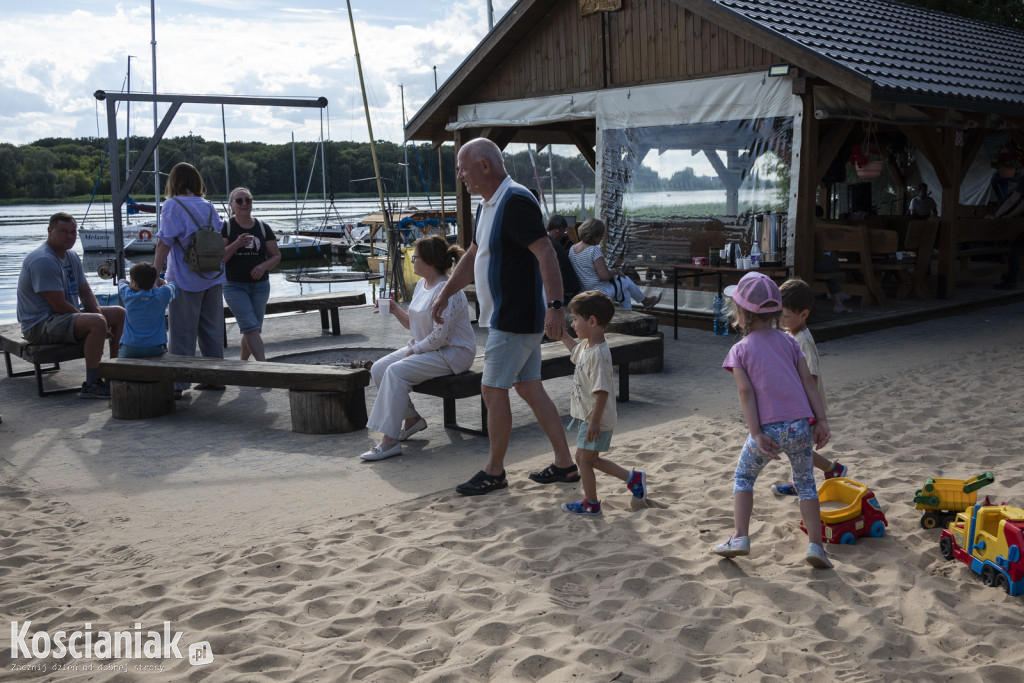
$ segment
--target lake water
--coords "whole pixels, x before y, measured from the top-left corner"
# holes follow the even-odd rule
[[[16,323],[16,288],[23,258],[46,239],[46,226],[50,215],[63,210],[76,217],[80,228],[112,226],[109,204],[94,204],[90,207],[84,204],[0,206],[0,324]],[[255,215],[268,222],[276,232],[292,232],[298,224],[303,228],[315,228],[326,223],[356,222],[362,217],[380,210],[377,200],[362,199],[337,201],[326,209],[322,200],[300,203],[298,211],[293,201],[257,201],[254,208]],[[369,301],[374,293],[374,285],[368,282],[304,283],[289,282],[285,276],[325,264],[285,262],[271,273],[272,297],[336,291],[364,291]],[[724,200],[724,191],[626,194],[626,207],[706,203]],[[97,295],[111,294],[116,296],[116,284],[98,277],[97,270],[111,254],[97,253],[83,254],[80,242],[74,248],[83,258],[83,265],[90,285]],[[578,210],[581,195],[559,193],[556,205],[559,212],[570,213]],[[334,259],[331,268],[335,270],[351,270],[351,262],[344,257]],[[152,261],[151,254],[128,255],[125,262],[128,269],[136,261]],[[429,206],[427,197],[412,197],[411,202],[422,209]],[[454,211],[454,197],[446,199],[446,209]],[[221,203],[215,202],[223,216],[228,212]],[[441,208],[436,197],[432,200],[434,208]],[[474,196],[474,209],[479,198]]]
[[[0,207],[0,325],[16,322],[16,289],[22,263],[26,255],[46,240],[48,216],[64,210],[77,218],[80,227],[105,227],[113,225],[109,207],[92,206],[86,215],[87,204],[49,205],[23,205]],[[272,297],[336,291],[364,291],[369,302],[374,292],[374,285],[366,281],[326,283],[297,283],[288,281],[285,275],[327,266],[326,262],[308,262],[286,261],[271,273]],[[325,223],[353,222],[379,209],[379,203],[366,200],[348,200],[336,203],[332,210],[325,212],[323,202],[309,203],[300,212],[298,223],[304,228],[315,228]],[[295,202],[256,202],[255,210],[257,216],[267,221],[276,232],[291,232],[296,226]],[[82,257],[84,269],[91,288],[98,295],[113,294],[116,298],[116,283],[98,277],[97,270],[108,258],[114,257],[112,253],[82,253],[80,241],[73,249]],[[126,268],[139,261],[152,261],[152,254],[126,254]],[[330,265],[333,270],[351,270],[351,260],[335,257]],[[455,204],[449,199],[448,208],[453,209]],[[426,206],[426,198],[422,198],[421,206]],[[225,210],[218,204],[218,208],[224,216]]]

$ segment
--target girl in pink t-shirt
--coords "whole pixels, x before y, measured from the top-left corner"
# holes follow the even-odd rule
[[[777,328],[781,310],[781,295],[774,281],[761,273],[750,272],[737,285],[726,289],[725,294],[731,297],[733,322],[743,333],[743,339],[733,346],[722,366],[733,373],[749,433],[740,455],[734,478],[734,515],[735,533],[725,542],[715,547],[714,552],[724,558],[750,554],[748,533],[755,479],[769,460],[780,460],[779,452],[786,452],[791,464],[792,475],[809,540],[805,558],[812,566],[826,568],[833,566],[823,547],[819,503],[813,475],[813,447],[824,448],[830,437],[823,404],[815,382],[797,342],[789,335]]]

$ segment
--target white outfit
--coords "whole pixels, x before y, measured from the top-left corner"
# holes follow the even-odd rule
[[[475,335],[471,326],[467,299],[462,291],[451,296],[443,315],[444,323],[434,323],[430,310],[435,298],[446,282],[446,277],[429,289],[423,279],[418,282],[408,309],[410,328],[413,338],[406,347],[397,350],[375,362],[371,367],[371,374],[378,391],[367,425],[368,429],[398,439],[402,421],[418,415],[409,396],[412,386],[431,378],[466,371],[473,363],[476,353]],[[414,353],[405,357],[410,348]]]
[[[619,276],[614,276],[608,281],[601,280],[597,273],[594,261],[605,257],[599,245],[589,245],[577,254],[574,246],[569,248],[568,255],[580,282],[581,291],[594,290],[600,291],[606,294],[625,310],[631,310],[632,306],[631,300],[642,303],[646,296],[630,278]]]

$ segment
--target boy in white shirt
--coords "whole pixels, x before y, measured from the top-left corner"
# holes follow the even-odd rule
[[[601,514],[601,503],[597,496],[595,469],[616,477],[624,482],[635,498],[643,500],[647,494],[645,472],[634,469],[629,471],[602,457],[601,452],[608,451],[616,419],[611,352],[605,339],[605,329],[615,312],[615,304],[605,293],[591,290],[576,295],[569,303],[572,325],[578,336],[578,341],[570,337],[566,329],[561,340],[570,351],[575,368],[570,413],[573,419],[569,427],[577,426],[577,448],[575,458],[585,496],[581,501],[561,504],[564,511],[579,515],[596,516]]]
[[[813,306],[813,289],[801,278],[791,278],[780,286],[782,301],[782,313],[779,324],[797,341],[804,356],[811,374],[816,382],[823,405],[826,403],[823,382],[819,367],[819,357],[815,342],[806,325],[806,321]],[[832,462],[815,451],[813,455],[813,465],[824,472],[824,478],[845,477],[849,469],[837,460]],[[784,484],[773,484],[771,490],[778,495],[796,495],[795,486],[791,482]]]

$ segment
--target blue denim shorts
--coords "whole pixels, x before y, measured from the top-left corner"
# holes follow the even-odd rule
[[[225,282],[223,289],[223,296],[237,322],[239,330],[242,334],[252,331],[261,331],[267,303],[270,293],[270,284],[269,280],[250,283]]]
[[[540,345],[544,333],[527,334],[511,333],[490,328],[485,346],[482,385],[503,389],[510,389],[516,383],[541,379],[541,352]]]
[[[610,450],[610,443],[614,430],[600,431],[598,440],[594,442],[587,440],[588,422],[573,417],[566,429],[571,431],[576,424],[577,432],[576,446],[580,449],[598,452],[606,452]]]
[[[119,356],[123,358],[145,358],[161,356],[167,353],[167,348],[166,344],[153,345],[149,346],[135,346],[124,344],[119,345]]]

